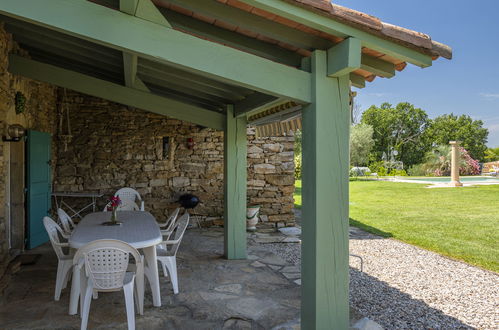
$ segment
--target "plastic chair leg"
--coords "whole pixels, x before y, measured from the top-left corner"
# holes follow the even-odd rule
[[[55,290],[54,299],[55,301],[59,301],[63,285],[65,275],[64,272],[64,262],[60,260],[58,262]]]
[[[123,289],[125,297],[125,302],[127,315],[128,329],[131,330],[135,330],[135,321],[134,300],[134,282],[133,280],[123,286]]]
[[[89,313],[92,295],[93,288],[91,283],[88,283],[86,290],[80,293],[84,295],[83,304],[81,315],[81,330],[86,330],[88,322]]]
[[[71,261],[69,262],[64,262],[64,277],[62,289],[64,289],[66,288],[72,273],[72,263]]]
[[[176,258],[175,256],[171,256],[164,259],[164,265],[165,263],[169,273],[169,275],[170,275],[173,288],[174,294],[178,294],[179,291],[178,288],[177,268],[176,263]]]

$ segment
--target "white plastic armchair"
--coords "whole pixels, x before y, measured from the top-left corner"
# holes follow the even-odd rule
[[[176,254],[186,229],[189,223],[189,215],[186,211],[179,219],[175,224],[169,239],[165,240],[157,246],[156,250],[157,252],[157,260],[161,263],[163,271],[165,277],[168,277],[168,273],[170,275],[171,281],[173,288],[174,294],[178,294],[178,283],[176,261]]]
[[[135,203],[137,199],[139,202],[140,200],[140,211],[144,211],[144,202],[141,197],[140,195],[135,189],[126,187],[120,189],[116,192],[114,196],[119,196],[122,201],[126,201],[124,200],[130,201]]]
[[[117,208],[117,211],[139,211],[139,207],[138,206],[135,202],[128,200],[122,200],[120,204]],[[110,202],[104,207],[103,212],[108,212],[108,208],[111,206],[111,202]]]
[[[69,243],[60,241],[59,234],[64,237],[64,232],[56,222],[49,217],[43,217],[43,223],[46,230],[55,253],[56,253],[58,259],[58,263],[55,289],[54,300],[59,301],[62,289],[66,288],[72,266],[72,260],[73,256],[71,252],[67,254],[64,253],[62,247],[69,247]]]
[[[128,325],[128,329],[135,329],[134,290],[136,295],[136,303],[140,314],[143,314],[143,296],[144,288],[143,284],[144,270],[144,259],[137,250],[127,243],[122,241],[116,240],[104,239],[94,241],[87,244],[78,250],[73,259],[77,271],[80,275],[81,313],[81,329],[86,329],[88,322],[89,311],[93,293],[100,292],[124,291]],[[133,272],[127,271],[129,268],[129,258],[131,254],[135,260]]]
[[[178,215],[180,211],[180,208],[176,208],[169,216],[165,222],[163,223],[158,223],[158,224],[161,229],[163,236],[169,236],[171,233],[176,222]]]
[[[76,226],[69,215],[61,208],[60,207],[57,211],[59,220],[62,225],[63,228],[66,235],[71,235],[72,232]]]

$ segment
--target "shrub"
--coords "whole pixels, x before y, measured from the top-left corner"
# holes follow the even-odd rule
[[[392,169],[388,174],[388,176],[407,176],[407,174],[405,170]]]
[[[386,176],[388,175],[387,170],[385,167],[379,167],[377,172],[376,172],[378,176]]]
[[[408,175],[413,176],[426,176],[428,175],[428,171],[425,165],[426,164],[418,164],[411,166],[407,171]]]
[[[295,153],[294,157],[295,169],[294,176],[295,174],[295,179],[298,180],[302,178],[302,154],[300,153]]]

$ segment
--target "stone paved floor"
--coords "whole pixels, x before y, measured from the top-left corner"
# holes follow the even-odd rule
[[[299,268],[286,263],[282,258],[257,245],[250,244],[248,250],[249,260],[229,261],[222,259],[223,247],[223,232],[219,229],[201,230],[194,229],[188,231],[184,238],[177,258],[180,283],[180,293],[173,296],[170,284],[165,277],[160,278],[163,307],[153,308],[150,292],[146,290],[145,311],[143,316],[136,315],[136,329],[299,329],[300,299],[300,286],[295,282],[299,275]],[[53,301],[53,292],[55,283],[56,259],[50,245],[45,245],[29,252],[43,255],[35,265],[23,266],[0,299],[0,329],[79,329],[80,317],[68,315],[69,290],[65,288],[59,302]],[[121,292],[100,294],[99,299],[92,301],[89,322],[89,329],[113,328],[126,328],[126,316],[123,296]],[[360,318],[353,314],[352,323]]]

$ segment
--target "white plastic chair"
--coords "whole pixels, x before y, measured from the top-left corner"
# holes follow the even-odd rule
[[[170,276],[173,288],[174,294],[178,294],[178,283],[176,261],[176,254],[186,229],[189,223],[189,215],[186,211],[179,219],[176,223],[169,238],[160,243],[156,248],[157,254],[157,260],[161,263],[164,275],[166,277]]]
[[[138,206],[135,202],[128,200],[122,200],[120,204],[117,208],[117,211],[139,211],[139,207]],[[108,208],[111,206],[111,202],[110,202],[104,207],[103,212],[108,212]]]
[[[144,202],[138,192],[132,188],[131,188],[125,187],[127,188],[122,188],[117,191],[114,196],[119,196],[122,201],[127,200],[135,203],[136,200],[140,201],[140,210],[144,212]]]
[[[180,211],[180,208],[176,208],[169,216],[165,222],[163,223],[158,223],[158,224],[161,229],[163,236],[169,236],[171,233],[176,222],[178,215]]]
[[[47,232],[53,248],[56,254],[58,259],[58,263],[55,289],[54,300],[58,301],[60,299],[61,291],[66,288],[69,277],[71,273],[73,262],[72,260],[73,256],[71,252],[67,254],[64,253],[62,247],[69,247],[68,243],[61,242],[59,238],[59,234],[65,238],[67,238],[64,232],[58,224],[53,220],[49,217],[43,217],[43,223]]]
[[[61,208],[60,207],[57,211],[59,220],[66,234],[67,235],[71,235],[72,232],[76,226],[69,215]]]
[[[81,310],[81,329],[86,329],[88,322],[89,313],[92,296],[98,292],[124,291],[128,325],[128,329],[135,329],[134,292],[134,284],[137,277],[137,285],[135,285],[135,293],[137,297],[136,303],[140,313],[143,314],[143,292],[144,260],[137,250],[127,243],[122,241],[116,240],[104,239],[94,241],[87,244],[78,250],[74,257],[73,261],[80,273],[83,267],[84,267],[86,277],[80,278]],[[129,265],[129,255],[133,256],[135,260],[135,264],[133,268],[134,272],[126,271],[133,265]],[[141,279],[140,285],[138,279]]]

